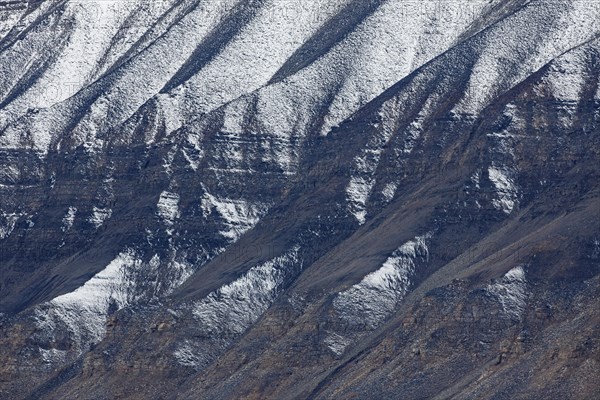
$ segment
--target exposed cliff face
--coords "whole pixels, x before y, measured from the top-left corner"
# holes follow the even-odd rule
[[[92,2],[50,1],[1,4],[0,47],[0,286],[1,396],[8,398],[216,398],[450,398],[592,398],[598,389],[593,378],[598,366],[598,275],[600,267],[600,128],[600,7],[587,1],[423,1],[320,1],[164,1]]]

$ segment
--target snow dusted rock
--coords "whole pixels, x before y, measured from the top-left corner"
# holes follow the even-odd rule
[[[136,258],[135,252],[129,250],[120,254],[102,271],[94,276],[82,286],[74,291],[60,296],[47,303],[40,305],[34,312],[35,323],[38,329],[37,341],[52,342],[54,337],[64,330],[72,342],[67,349],[63,350],[61,356],[52,361],[60,361],[68,355],[70,359],[76,358],[92,345],[97,343],[104,337],[106,321],[108,314],[129,305],[133,297],[133,288],[130,279],[131,274],[134,269],[141,269],[142,261]]]
[[[18,214],[13,213],[9,214],[3,212],[0,216],[0,239],[4,239],[8,237],[13,231],[16,223],[21,216]]]
[[[246,232],[252,228],[259,222],[260,218],[268,212],[268,205],[259,203],[253,204],[248,202],[243,199],[238,200],[218,198],[207,192],[201,202],[202,211],[204,216],[208,217],[215,211],[223,222],[223,228],[219,233],[224,237],[234,242],[242,236]]]
[[[267,131],[281,135],[304,136],[325,110],[326,116],[322,130],[323,135],[393,84],[452,45],[482,10],[485,2],[461,3],[448,6],[439,1],[427,1],[426,12],[418,12],[402,1],[370,3],[358,6],[362,20],[358,20],[351,34],[329,48],[312,48],[326,54],[312,65],[281,81],[269,84],[270,80],[299,49],[335,21],[335,17],[355,5],[348,1],[298,3],[272,1],[239,3],[232,1],[196,4],[184,18],[172,20],[182,6],[169,8],[171,2],[163,1],[147,6],[133,2],[100,1],[87,6],[70,2],[43,15],[62,28],[67,24],[67,41],[61,43],[61,53],[44,68],[44,75],[29,90],[9,102],[0,115],[5,131],[4,146],[14,146],[21,142],[22,130],[31,132],[35,148],[44,152],[66,127],[72,128],[71,137],[79,143],[84,143],[121,124],[148,100],[157,104],[169,132],[181,127],[183,123],[226,104],[246,94],[258,100],[257,118]],[[45,27],[37,37],[29,33],[22,45],[33,58],[38,41],[64,40],[53,30]],[[22,69],[6,75],[6,92],[21,77]],[[25,115],[28,110],[19,104],[32,108],[57,106],[34,115]],[[215,29],[230,29],[223,39],[213,39],[210,32]],[[203,48],[213,56],[201,63],[194,59]],[[232,106],[228,120],[240,119],[239,106]],[[310,109],[322,103],[330,110]],[[154,30],[164,30],[164,35],[157,37]],[[72,58],[85,51],[86,58]],[[394,25],[403,26],[401,30],[387,28]],[[167,30],[161,26],[170,22],[172,26]],[[81,26],[88,18],[92,25]]]
[[[494,207],[508,214],[512,212],[516,204],[518,193],[517,189],[509,171],[499,169],[491,166],[488,170],[488,176],[495,188],[497,193],[498,199],[493,200]]]
[[[227,331],[233,334],[240,335],[258,319],[266,310],[281,290],[282,285],[301,268],[301,262],[298,258],[298,248],[293,248],[289,253],[252,268],[243,276],[231,283],[208,295],[206,299],[202,300],[193,306],[192,312],[200,325],[200,329],[208,334],[219,336],[219,332]]]
[[[351,288],[337,295],[333,303],[334,309],[339,313],[341,318],[351,323],[365,324],[367,329],[373,329],[385,321],[393,312],[396,306],[400,302],[411,286],[411,279],[417,265],[428,260],[428,249],[426,243],[431,235],[424,235],[402,245],[384,262],[380,269],[369,274],[362,281]]]
[[[34,308],[31,317],[36,328],[33,335],[33,341],[39,348],[39,353],[46,364],[50,364],[54,367],[62,365],[67,361],[74,360],[105,338],[108,318],[117,311],[127,307],[143,305],[169,293],[184,282],[191,273],[191,267],[173,259],[166,264],[157,254],[147,261],[142,260],[139,253],[131,248],[122,252],[102,270],[74,291],[57,297]],[[147,291],[148,282],[153,282],[152,294]],[[165,265],[171,271],[167,274],[160,271]]]
[[[487,291],[500,302],[505,313],[517,319],[521,319],[527,303],[527,283],[525,273],[525,269],[521,266],[512,269],[505,274],[501,279],[487,287]]]
[[[94,207],[93,210],[92,214],[88,219],[89,222],[94,225],[95,228],[98,228],[102,226],[106,220],[110,218],[112,214],[112,210],[110,209]]]
[[[367,275],[361,282],[338,294],[333,301],[333,308],[341,321],[341,325],[349,332],[331,333],[324,339],[327,346],[338,356],[342,354],[347,346],[355,339],[358,334],[375,329],[387,320],[410,289],[415,268],[428,261],[428,251],[427,242],[431,237],[430,233],[407,242],[398,248],[383,264],[378,270]],[[342,336],[351,334],[351,338]],[[360,332],[352,332],[356,329]]]
[[[71,229],[73,225],[77,212],[78,211],[76,207],[70,206],[62,221],[63,223],[62,231],[67,231]]]
[[[158,211],[157,212],[160,218],[168,225],[172,225],[176,219],[180,217],[180,212],[178,206],[179,200],[180,198],[178,194],[169,192],[163,191],[160,196],[157,206]]]
[[[16,24],[22,16],[26,10],[28,5],[26,1],[17,1],[5,3],[0,6],[0,39],[7,35],[10,31]]]
[[[195,334],[200,340],[194,341],[186,339],[174,352],[174,356],[180,364],[198,369],[204,368],[215,358],[229,346],[233,340],[240,336],[256,322],[270,306],[281,292],[285,283],[298,274],[302,268],[302,261],[299,257],[299,247],[297,246],[285,254],[249,269],[243,276],[211,293],[203,299],[192,304],[189,309],[192,315]]]

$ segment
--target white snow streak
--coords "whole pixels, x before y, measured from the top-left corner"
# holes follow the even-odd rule
[[[368,199],[374,183],[363,177],[352,177],[346,190],[346,193],[348,197],[350,210],[356,219],[361,225],[365,223],[367,214],[366,207],[366,203]]]
[[[367,209],[367,203],[376,182],[375,175],[384,148],[396,131],[396,116],[398,104],[394,99],[385,103],[380,111],[380,116],[383,122],[377,133],[370,138],[365,149],[354,159],[353,174],[346,189],[346,193],[348,200],[348,209],[362,226],[366,221]]]

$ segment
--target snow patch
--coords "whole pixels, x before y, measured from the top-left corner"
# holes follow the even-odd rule
[[[58,365],[66,363],[67,359],[67,351],[63,350],[55,349],[46,349],[40,348],[39,350],[41,358],[44,364],[53,365]]]
[[[174,357],[179,364],[184,366],[193,368],[197,366],[202,364],[204,362],[202,355],[196,353],[196,347],[190,341],[186,340],[173,353]]]
[[[191,310],[200,337],[205,339],[194,342],[187,340],[174,352],[175,359],[181,364],[199,369],[205,365],[221,351],[227,347],[231,341],[242,334],[256,322],[272,304],[283,288],[286,281],[296,275],[302,267],[302,262],[299,256],[300,247],[296,246],[286,253],[252,268],[239,278],[232,282],[223,286],[192,305]]]
[[[185,283],[190,276],[195,272],[194,266],[184,261],[173,259],[170,264],[168,269],[170,273],[171,278],[169,282],[170,286],[165,292],[165,294],[169,294],[175,289]]]
[[[180,217],[179,204],[180,197],[178,194],[165,191],[163,191],[160,196],[159,200],[157,204],[157,213],[160,218],[168,225],[173,225],[174,221]]]
[[[347,347],[352,343],[352,340],[333,332],[328,334],[328,335],[324,340],[324,344],[337,356],[341,356],[344,352]]]
[[[62,231],[65,232],[71,229],[74,223],[77,211],[78,211],[76,207],[71,206],[65,215],[62,220]]]
[[[496,192],[499,197],[500,198],[492,200],[492,203],[496,209],[500,210],[507,214],[513,213],[512,212],[517,203],[519,192],[512,177],[512,173],[508,169],[504,168],[503,169],[492,166],[488,168],[488,175],[490,180],[493,184],[495,186]]]
[[[0,240],[7,238],[13,231],[15,227],[16,223],[23,214],[11,213],[4,213],[3,211],[0,215]]]
[[[294,274],[299,262],[298,253],[300,248],[297,246],[283,256],[278,257],[252,268],[241,277],[211,293],[204,299],[196,303],[193,307],[193,314],[202,326],[203,331],[218,334],[226,331],[237,335],[241,334],[257,320],[269,307],[279,293],[286,278]]]
[[[225,229],[221,230],[219,234],[232,241],[237,241],[244,233],[253,228],[268,211],[269,207],[267,204],[258,202],[252,203],[246,201],[242,199],[237,200],[225,198],[221,198],[211,195],[207,190],[201,201],[201,206],[205,218],[209,217],[214,211],[219,216],[223,223]]]
[[[333,301],[333,308],[345,324],[356,327],[361,330],[374,330],[389,318],[395,310],[398,304],[408,292],[411,284],[411,279],[418,263],[427,262],[429,254],[427,242],[433,235],[425,234],[405,243],[392,253],[379,269],[365,276],[361,282],[338,294]],[[338,354],[353,340],[349,337],[343,337],[338,334],[330,334],[326,343],[333,352]]]
[[[66,331],[73,344],[76,355],[88,350],[89,346],[102,340],[106,330],[106,319],[110,311],[115,311],[129,305],[134,287],[130,277],[132,270],[138,269],[142,266],[142,262],[132,250],[126,250],[118,255],[106,268],[95,275],[82,286],[72,292],[60,296],[36,308],[34,315],[35,322],[39,330],[38,334],[45,338],[52,339]]]
[[[522,266],[518,266],[509,271],[498,281],[487,286],[487,292],[496,298],[500,302],[505,313],[520,320],[525,310],[528,295],[527,288],[527,283],[525,271]]]
[[[392,201],[394,197],[397,190],[398,185],[394,183],[389,183],[383,188],[382,192],[381,192],[386,202],[388,202]]]
[[[365,207],[374,183],[362,177],[352,177],[346,190],[346,193],[348,197],[349,207],[350,211],[361,225],[365,223],[367,212]]]
[[[94,225],[96,229],[100,228],[104,223],[107,219],[111,218],[112,214],[112,210],[109,208],[102,208],[94,207],[92,214],[88,219],[88,223],[89,222]]]

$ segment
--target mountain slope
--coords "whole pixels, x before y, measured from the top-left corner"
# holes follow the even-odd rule
[[[599,136],[600,100],[600,8],[587,1],[438,2],[373,1],[369,2],[181,1],[102,3],[96,7],[71,1],[46,1],[11,10],[0,45],[0,192],[2,395],[7,398],[265,398],[594,398],[598,357],[597,281],[600,264]]]

